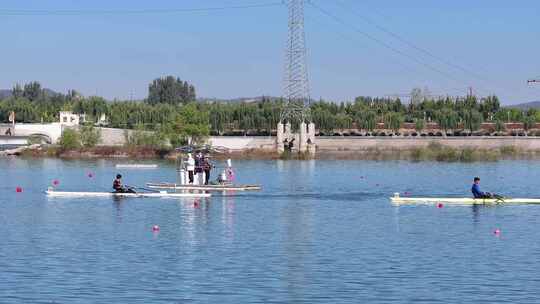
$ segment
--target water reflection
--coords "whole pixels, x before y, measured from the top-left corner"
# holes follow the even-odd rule
[[[23,163],[19,166],[0,161],[0,180],[4,190],[0,198],[0,223],[5,230],[0,242],[0,298],[8,302],[34,303],[45,297],[60,303],[76,300],[84,303],[109,302],[153,302],[252,303],[272,301],[278,303],[318,303],[371,302],[404,303],[418,301],[443,303],[484,302],[517,303],[538,303],[540,298],[536,276],[540,269],[536,253],[540,253],[538,221],[540,214],[538,206],[444,206],[391,206],[387,196],[395,191],[413,191],[416,197],[463,192],[463,181],[492,164],[412,163],[315,161],[238,162],[238,167],[247,184],[259,178],[264,186],[262,192],[217,193],[210,199],[173,199],[47,198],[42,192],[59,173],[62,190],[95,190],[101,185],[110,192],[111,176],[117,172],[111,163],[66,163],[59,160],[48,160],[36,170]],[[508,190],[510,196],[528,192],[533,197],[538,172],[529,168],[537,164],[512,161],[498,165],[493,175],[519,178],[523,185]],[[128,173],[129,183],[142,185],[148,180],[172,180],[176,171],[173,166],[168,170]],[[494,237],[492,227],[501,228],[505,233],[503,239]],[[86,168],[93,168],[97,180],[89,180],[85,173]],[[23,193],[14,193],[21,180],[27,180]],[[511,187],[498,179],[489,188]],[[152,232],[152,224],[161,227],[159,234]],[[387,183],[388,187],[373,187],[375,183]],[[360,171],[365,180],[354,180]],[[82,286],[88,287],[86,293],[78,292]]]
[[[117,196],[112,196],[113,201],[113,205],[116,212],[115,214],[115,218],[118,223],[122,222],[123,212],[123,202],[124,198]]]
[[[480,223],[479,222],[480,216],[480,210],[481,206],[479,205],[474,205],[474,203],[471,207],[473,223],[476,224]]]
[[[221,199],[222,204],[221,205],[221,221],[224,227],[225,235],[226,239],[230,242],[234,241],[234,234],[235,228],[234,230],[235,210],[235,195],[223,195]]]
[[[286,235],[284,247],[287,264],[286,279],[288,295],[291,302],[298,302],[305,294],[305,289],[309,281],[307,272],[310,268],[308,264],[313,257],[312,245],[312,218],[311,203],[307,201],[297,201],[287,205],[284,210],[282,216],[286,230]]]

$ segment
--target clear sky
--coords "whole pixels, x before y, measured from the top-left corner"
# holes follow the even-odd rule
[[[153,14],[99,13],[85,14],[84,10],[107,10],[197,8],[282,2],[278,0],[164,0],[160,1],[126,0],[109,1],[101,0],[1,0],[0,8],[0,88],[10,88],[16,83],[37,80],[47,87],[62,92],[75,88],[85,95],[97,94],[110,98],[128,99],[131,93],[136,98],[146,97],[148,83],[154,78],[171,73],[196,85],[199,96],[224,98],[265,95],[281,96],[282,92],[284,48],[287,31],[287,8],[281,5],[270,7],[213,11],[157,13]],[[507,104],[540,100],[540,85],[526,85],[527,78],[540,77],[540,1],[470,0],[437,1],[433,0],[386,1],[368,0],[311,0],[315,6],[306,5],[306,29],[312,97],[338,101],[349,100],[359,95],[377,96],[409,93],[413,87],[427,87],[435,94],[464,94],[470,85],[481,95],[496,93]],[[73,14],[31,13],[8,10],[78,10]]]

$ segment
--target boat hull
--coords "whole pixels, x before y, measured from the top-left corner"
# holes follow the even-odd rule
[[[392,204],[397,205],[425,204],[436,204],[440,203],[454,205],[487,205],[528,204],[540,204],[540,199],[530,198],[518,198],[496,199],[485,199],[463,198],[426,198],[416,197],[418,198],[410,197],[390,197]]]
[[[156,164],[116,164],[115,167],[121,169],[154,169],[158,168],[158,165]]]
[[[209,197],[212,195],[208,193],[169,193],[165,192],[147,193],[126,193],[104,192],[76,192],[54,191],[49,190],[45,191],[46,195],[53,197],[123,197],[146,198],[204,198]]]
[[[147,183],[147,187],[154,189],[179,190],[190,190],[213,191],[254,191],[261,190],[261,186],[257,185],[183,185],[168,183]]]

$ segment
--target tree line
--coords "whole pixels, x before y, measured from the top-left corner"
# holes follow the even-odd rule
[[[46,123],[58,121],[59,111],[71,111],[86,115],[86,121],[96,122],[105,114],[109,127],[118,128],[158,131],[175,141],[184,141],[189,137],[202,137],[210,135],[268,135],[274,132],[285,103],[283,99],[269,98],[265,97],[255,102],[241,102],[197,101],[195,86],[176,77],[168,76],[155,79],[148,85],[148,97],[140,101],[110,101],[98,96],[85,97],[73,90],[63,94],[43,89],[40,83],[33,82],[13,87],[10,96],[0,100],[0,121],[7,122],[10,112],[16,112],[16,122],[31,123]],[[455,97],[445,97],[416,99],[406,105],[398,98],[357,97],[353,102],[336,103],[323,100],[312,102],[310,110],[312,120],[322,134],[333,134],[336,130],[355,129],[372,132],[384,124],[384,128],[398,132],[404,123],[413,123],[416,130],[423,130],[428,123],[436,123],[443,131],[448,132],[459,129],[471,132],[478,130],[483,122],[493,122],[498,132],[503,130],[506,122],[520,122],[526,130],[534,127],[540,119],[540,112],[535,109],[524,111],[518,109],[501,107],[498,96],[479,98],[475,96]]]

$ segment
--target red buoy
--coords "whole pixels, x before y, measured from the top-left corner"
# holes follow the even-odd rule
[[[60,183],[59,182],[58,180],[53,180],[53,185],[56,186]]]
[[[194,207],[197,208],[199,207],[199,202],[194,202]]]
[[[154,225],[152,228],[152,231],[157,232],[161,229],[160,228],[158,225]]]
[[[88,177],[91,178],[93,177],[93,173],[89,172],[91,173],[88,173]]]
[[[18,193],[22,193],[23,191],[22,187],[18,186],[17,188],[16,186],[16,192]]]
[[[437,208],[443,208],[444,205],[442,203],[438,203],[437,206]]]
[[[501,234],[501,230],[499,229],[495,229],[493,233],[497,236],[499,236]]]

